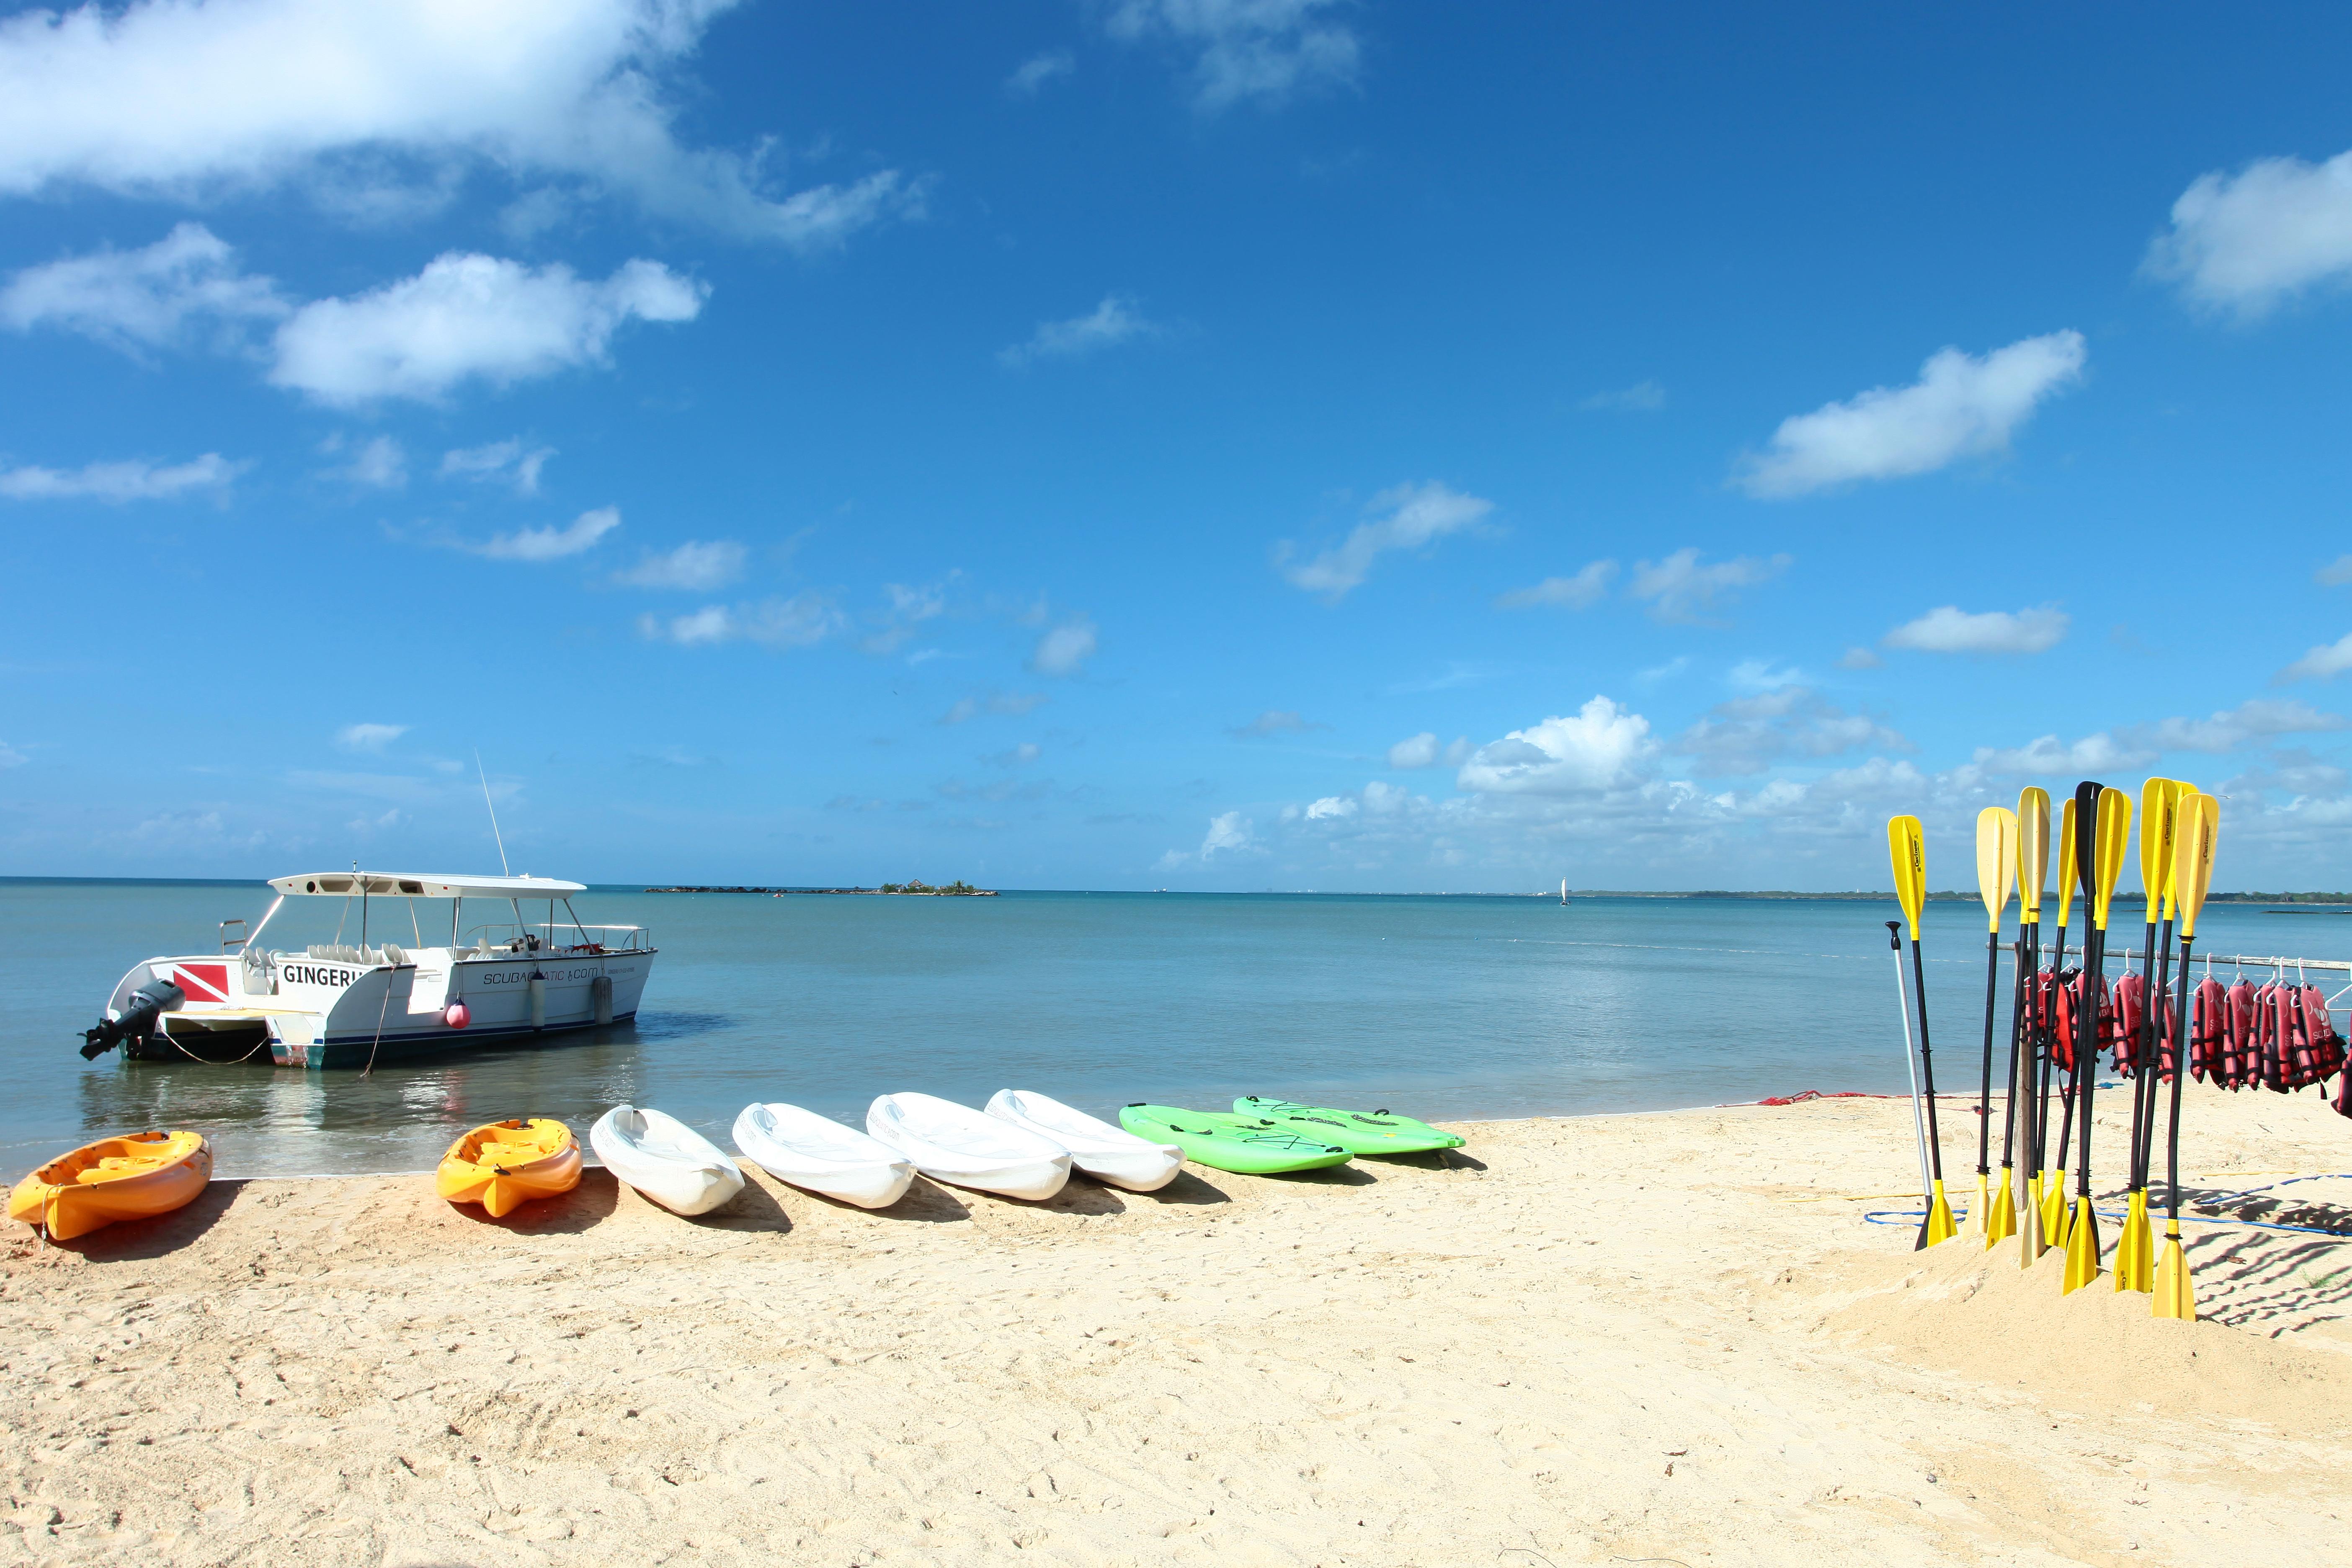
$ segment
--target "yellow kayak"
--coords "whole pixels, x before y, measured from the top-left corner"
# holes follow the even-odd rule
[[[571,1129],[562,1122],[545,1118],[493,1122],[473,1129],[452,1145],[436,1170],[436,1192],[453,1203],[479,1203],[492,1217],[502,1217],[526,1201],[566,1194],[580,1184],[583,1157]]]
[[[98,1141],[48,1163],[17,1184],[8,1198],[8,1217],[45,1229],[52,1240],[71,1239],[117,1222],[168,1213],[190,1203],[210,1180],[214,1158],[205,1138],[193,1132],[154,1131]]]

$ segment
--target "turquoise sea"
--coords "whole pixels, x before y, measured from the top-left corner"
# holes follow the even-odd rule
[[[0,1166],[13,1174],[94,1136],[150,1126],[191,1127],[214,1138],[223,1175],[425,1170],[465,1127],[506,1115],[558,1115],[580,1131],[615,1101],[664,1108],[725,1144],[734,1115],[750,1100],[791,1100],[857,1126],[875,1094],[916,1089],[977,1104],[1004,1086],[1040,1090],[1101,1115],[1138,1100],[1216,1109],[1246,1093],[1391,1109],[1433,1119],[1481,1119],[1680,1108],[1817,1089],[1902,1091],[1906,1084],[1884,903],[1829,900],[1591,899],[1010,892],[992,900],[654,893],[603,887],[573,900],[583,921],[649,925],[660,952],[635,1025],[360,1073],[80,1059],[77,1048],[119,975],[143,957],[212,951],[224,917],[257,917],[268,900],[259,884],[0,880],[0,922],[18,1003],[0,1023]],[[1980,1056],[1986,931],[1980,905],[1931,904],[1926,938],[1939,1089],[1973,1089]],[[2201,947],[2341,958],[2352,952],[2352,919],[2209,905]],[[2119,916],[2117,935],[2139,945],[2137,908]]]

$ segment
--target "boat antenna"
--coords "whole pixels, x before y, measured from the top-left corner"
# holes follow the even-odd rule
[[[488,786],[478,747],[475,751],[478,772],[493,829],[494,838],[500,856],[502,875],[511,876],[496,817],[494,805]]]

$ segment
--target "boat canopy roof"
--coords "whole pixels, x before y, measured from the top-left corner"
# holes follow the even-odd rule
[[[452,876],[436,874],[357,872],[348,870],[293,875],[271,879],[268,885],[282,895],[425,897],[435,899],[479,898],[562,898],[586,890],[583,883],[525,876]]]

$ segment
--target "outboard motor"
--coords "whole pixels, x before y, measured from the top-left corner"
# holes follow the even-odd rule
[[[161,1014],[176,1010],[186,1002],[183,989],[168,981],[152,980],[132,993],[131,1005],[120,1018],[101,1021],[96,1027],[85,1031],[85,1042],[79,1052],[87,1061],[120,1045],[125,1038],[142,1038],[153,1031]]]

